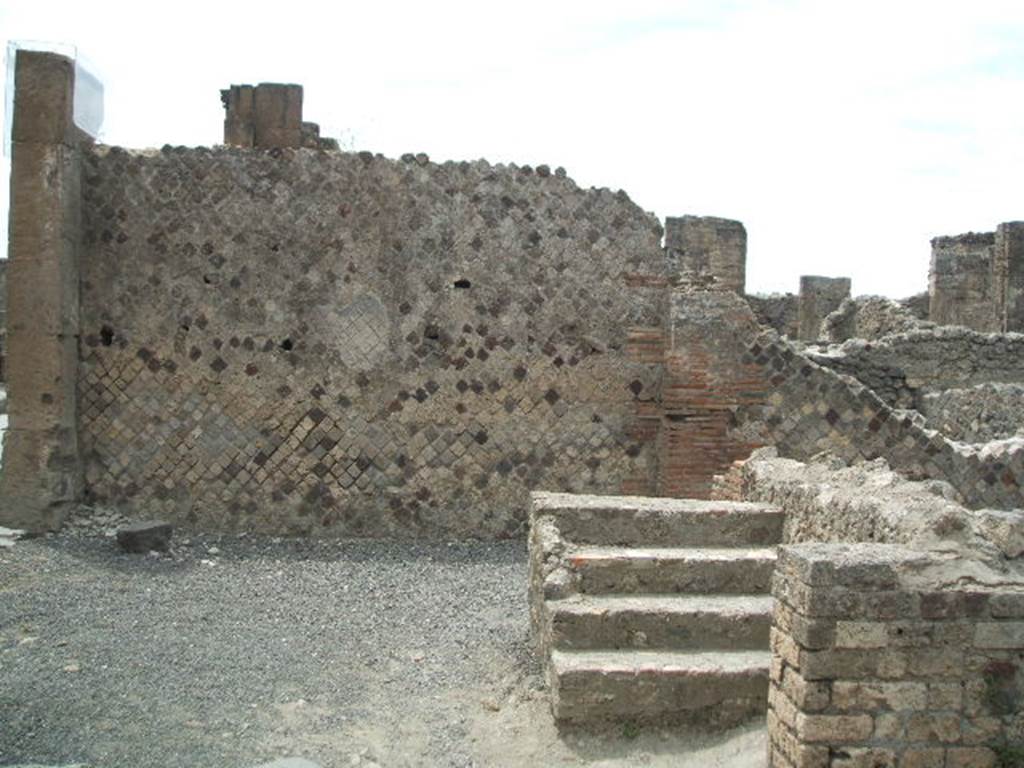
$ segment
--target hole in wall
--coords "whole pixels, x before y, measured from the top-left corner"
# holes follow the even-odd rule
[[[457,289],[469,289],[471,286],[471,282],[467,279],[461,278],[454,281],[453,286]]]
[[[101,344],[108,347],[112,345],[114,335],[114,331],[109,325],[103,325],[100,330],[100,336]]]
[[[280,342],[280,348],[285,351],[291,351],[294,345],[290,338],[286,338]]]

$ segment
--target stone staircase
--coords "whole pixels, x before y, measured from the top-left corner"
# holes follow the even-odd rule
[[[770,588],[776,546],[782,539],[783,513],[766,505],[736,502],[534,493],[531,502],[531,615],[539,650],[545,662],[555,719],[571,722],[599,720],[692,722],[719,728],[766,712],[772,603]]]

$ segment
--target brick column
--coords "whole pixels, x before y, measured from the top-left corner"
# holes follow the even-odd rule
[[[992,768],[999,750],[1018,739],[1024,722],[1022,651],[1024,647],[1024,602],[1019,583],[985,591],[952,590],[943,585],[956,582],[955,573],[924,553],[887,544],[813,544],[782,548],[772,588],[776,601],[771,639],[772,657],[768,720],[770,766],[783,768],[896,767]]]
[[[76,420],[76,384],[79,324],[78,295],[78,246],[80,223],[80,141],[85,137],[73,124],[75,65],[68,57],[48,53],[20,51],[16,52],[9,241],[6,368],[9,402],[9,428],[5,436],[0,486],[0,523],[36,531],[58,529],[70,507],[80,498],[82,483]]]

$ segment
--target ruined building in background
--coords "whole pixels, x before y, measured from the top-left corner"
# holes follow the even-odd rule
[[[0,523],[37,530],[55,529],[81,501],[209,530],[321,535],[523,536],[532,490],[561,492],[533,500],[531,611],[561,718],[703,717],[716,707],[728,721],[767,710],[773,766],[986,766],[1024,734],[1024,574],[1021,302],[1024,274],[1019,223],[1001,224],[995,234],[936,239],[929,295],[902,301],[852,297],[845,278],[804,277],[799,297],[745,294],[746,231],[738,221],[687,216],[660,222],[618,191],[579,188],[562,169],[338,152],[302,120],[299,86],[233,86],[225,92],[225,146],[138,151],[94,144],[76,123],[74,63],[61,56],[20,51],[16,59],[7,351],[10,415],[0,485]],[[677,497],[682,501],[623,500],[618,495]]]

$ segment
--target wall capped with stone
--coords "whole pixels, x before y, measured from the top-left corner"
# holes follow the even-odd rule
[[[88,495],[97,500],[212,528],[381,535],[396,534],[505,536],[520,533],[530,489],[651,492],[657,473],[655,446],[641,419],[656,390],[661,358],[645,346],[665,315],[666,273],[659,223],[618,192],[581,190],[561,172],[480,162],[432,164],[423,156],[394,161],[371,155],[301,150],[165,149],[155,153],[99,147],[87,155],[83,171],[82,356],[79,384],[81,439]]]

